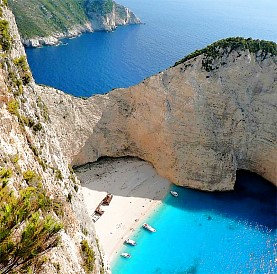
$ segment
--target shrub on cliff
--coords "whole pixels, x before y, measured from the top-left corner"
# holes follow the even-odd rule
[[[84,268],[86,272],[87,273],[91,273],[93,270],[94,269],[95,257],[94,251],[92,249],[89,245],[87,241],[88,240],[82,240],[81,243],[81,247],[84,263]]]
[[[18,196],[16,196],[6,186],[0,189],[0,274],[15,273],[21,273],[22,270],[28,268],[32,271],[33,266],[36,262],[38,257],[57,245],[59,240],[58,233],[63,227],[61,223],[58,222],[48,213],[51,208],[52,203],[44,191],[40,188],[29,187],[20,191]]]
[[[12,114],[17,116],[18,118],[19,116],[19,103],[14,99],[13,99],[9,101],[7,107],[8,111]]]
[[[31,80],[31,75],[27,61],[25,56],[20,56],[22,57],[16,58],[13,61],[13,62],[17,68],[21,78],[22,82],[24,85],[28,84]]]
[[[0,51],[1,49],[5,51],[6,51],[10,49],[11,45],[11,37],[9,33],[9,23],[5,20],[0,20]]]

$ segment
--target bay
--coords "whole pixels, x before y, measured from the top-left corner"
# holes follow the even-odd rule
[[[103,94],[114,88],[127,87],[138,83],[144,79],[169,67],[181,58],[197,49],[202,48],[216,40],[232,36],[242,36],[277,41],[277,1],[273,0],[161,0],[121,0],[120,3],[130,7],[145,24],[124,27],[120,27],[114,32],[98,32],[85,34],[76,39],[66,39],[62,42],[67,46],[47,47],[36,49],[26,49],[28,60],[37,83],[49,85],[76,96],[90,96],[94,94]]]

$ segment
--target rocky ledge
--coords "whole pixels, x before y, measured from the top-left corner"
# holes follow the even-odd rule
[[[90,23],[87,22],[85,25],[81,25],[75,26],[70,29],[64,33],[54,33],[53,35],[46,37],[36,37],[28,39],[26,39],[22,38],[21,40],[24,46],[29,47],[34,47],[51,46],[58,45],[62,42],[59,39],[76,37],[83,33],[88,32],[92,32],[93,30]]]

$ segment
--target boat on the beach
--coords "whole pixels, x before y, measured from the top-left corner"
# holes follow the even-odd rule
[[[108,193],[104,199],[102,200],[102,204],[105,205],[109,205],[113,197],[113,195]]]
[[[121,253],[121,256],[125,258],[131,258],[131,255],[128,253]]]
[[[173,197],[178,197],[178,193],[175,191],[170,191],[171,195],[175,196]]]
[[[151,232],[156,232],[156,229],[152,227],[146,223],[143,224],[143,228],[144,228]]]
[[[124,243],[130,245],[135,246],[136,244],[136,242],[135,241],[131,239],[128,239],[124,241]]]

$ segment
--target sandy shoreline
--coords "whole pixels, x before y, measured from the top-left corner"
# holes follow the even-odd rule
[[[123,241],[131,235],[134,231],[160,203],[169,190],[170,182],[158,175],[154,168],[148,163],[135,158],[122,158],[118,159],[105,159],[93,164],[88,164],[77,169],[76,173],[82,184],[82,191],[88,212],[92,217],[96,208],[108,192],[114,195],[112,200],[109,206],[100,206],[105,212],[95,223],[95,228],[101,245],[105,254],[105,260],[110,263],[123,244]]]

